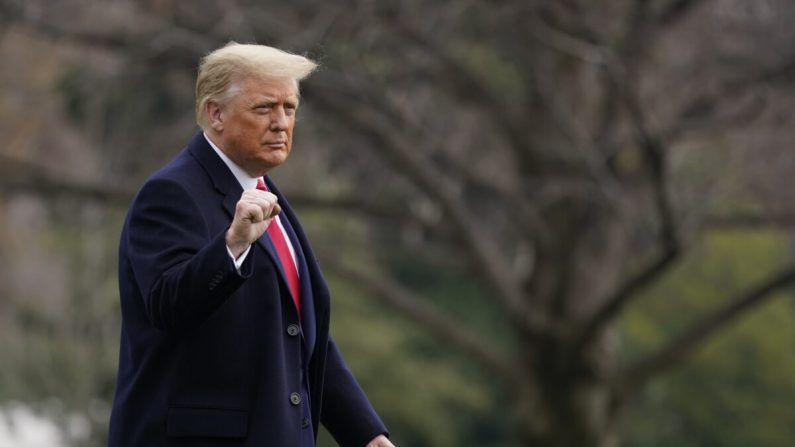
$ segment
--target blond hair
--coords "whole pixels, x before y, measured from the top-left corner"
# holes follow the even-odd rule
[[[269,46],[252,44],[241,44],[234,42],[230,42],[224,46],[208,54],[201,60],[198,70],[196,85],[196,121],[200,127],[205,128],[208,124],[206,114],[206,104],[211,101],[222,103],[232,97],[237,91],[235,85],[249,77],[255,76],[267,78],[285,79],[294,79],[297,83],[305,78],[317,68],[317,64],[306,57],[286,52]]]

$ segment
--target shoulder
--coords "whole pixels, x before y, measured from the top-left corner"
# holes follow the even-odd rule
[[[172,160],[153,173],[146,181],[144,186],[152,182],[165,181],[174,181],[180,183],[190,183],[199,180],[206,180],[208,176],[202,175],[204,170],[200,158],[206,155],[208,144],[202,133],[198,131],[176,155]]]
[[[219,159],[220,167],[213,166],[212,156],[218,157],[213,153],[207,154],[206,141],[200,132],[167,164],[152,174],[143,184],[134,198],[128,213],[135,213],[143,208],[154,206],[165,209],[203,209],[214,203],[220,203],[224,196],[225,192],[232,190],[232,186],[227,185],[230,181],[224,177],[223,168],[223,162]],[[233,176],[229,172],[228,177],[235,181]]]
[[[151,182],[164,181],[172,181],[182,183],[194,181],[202,172],[202,168],[195,158],[190,153],[187,147],[177,154],[175,158],[152,174],[145,183],[145,185]]]
[[[138,193],[139,196],[148,191],[166,188],[171,189],[176,188],[197,194],[204,194],[208,188],[212,188],[213,183],[206,171],[198,160],[191,154],[190,145],[179,152],[174,159],[153,173],[144,183]]]

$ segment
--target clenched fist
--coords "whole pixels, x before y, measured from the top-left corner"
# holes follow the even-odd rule
[[[379,435],[379,436],[375,438],[369,443],[364,447],[395,447],[393,443],[387,438],[383,435]]]
[[[275,195],[266,191],[254,189],[244,191],[236,206],[233,220],[226,234],[226,244],[236,259],[265,232],[272,220],[281,210]]]

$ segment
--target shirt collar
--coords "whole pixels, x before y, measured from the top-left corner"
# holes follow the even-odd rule
[[[233,174],[243,189],[244,190],[255,189],[257,184],[257,180],[262,178],[254,178],[249,175],[238,165],[233,161],[211,141],[205,132],[203,132],[204,137],[213,149],[227,166]]]

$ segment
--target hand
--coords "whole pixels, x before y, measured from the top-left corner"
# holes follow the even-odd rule
[[[371,441],[364,447],[395,447],[393,443],[384,435],[380,435]]]
[[[277,202],[277,197],[270,192],[255,189],[244,191],[236,206],[233,220],[226,234],[226,243],[235,258],[239,257],[245,250],[265,232],[272,220],[281,210]]]

